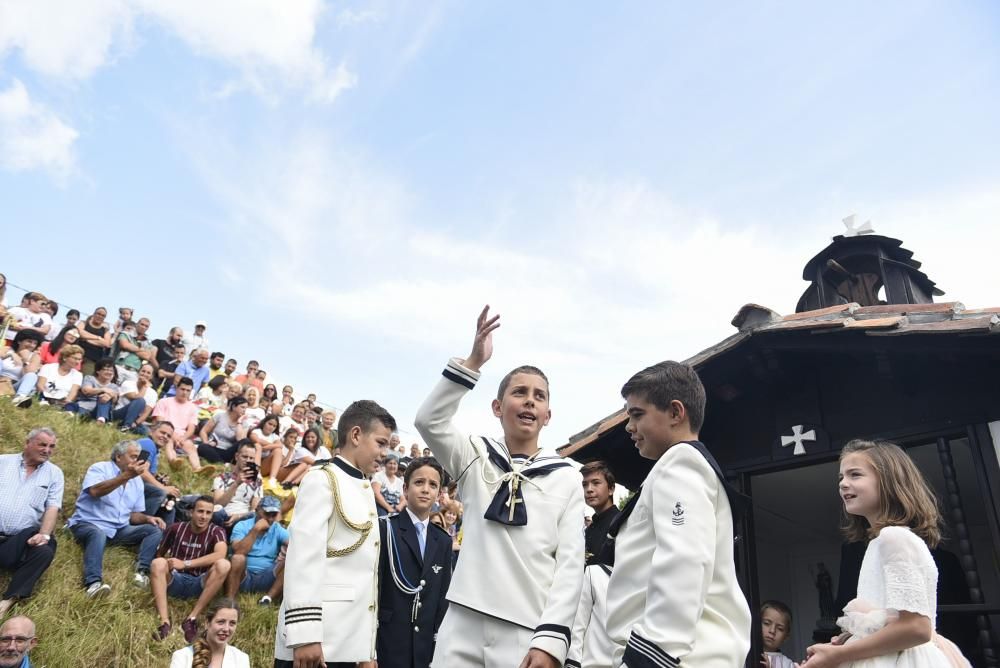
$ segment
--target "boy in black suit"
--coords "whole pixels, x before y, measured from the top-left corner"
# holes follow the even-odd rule
[[[445,598],[451,578],[452,541],[447,532],[429,521],[431,508],[437,499],[443,478],[443,469],[432,457],[417,457],[410,462],[404,474],[405,509],[399,513],[380,518],[381,542],[379,564],[379,622],[376,647],[379,668],[429,668],[433,654],[437,633],[447,606]]]

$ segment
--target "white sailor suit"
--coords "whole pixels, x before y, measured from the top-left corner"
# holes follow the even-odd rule
[[[735,575],[733,518],[729,494],[736,502],[740,497],[723,483],[718,466],[701,442],[681,442],[669,448],[653,467],[639,491],[609,533],[617,534],[614,545],[614,567],[607,593],[608,633],[614,645],[611,665],[633,668],[735,668],[743,665],[750,647],[751,613]]]
[[[374,660],[377,623],[377,583],[379,547],[376,506],[370,482],[359,470],[339,456],[330,462],[316,466],[306,474],[300,485],[293,519],[289,528],[290,537],[285,567],[284,600],[279,612],[274,654],[277,660],[293,661],[293,647],[320,641],[326,662],[358,662]]]
[[[433,664],[437,668],[463,668],[473,666],[516,668],[531,647],[552,655],[561,664],[565,661],[582,585],[584,541],[584,506],[580,474],[554,451],[543,449],[527,460],[511,456],[503,442],[483,437],[470,437],[459,432],[451,421],[463,396],[473,387],[480,376],[452,359],[440,380],[419,410],[414,425],[447,472],[458,482],[459,495],[464,505],[462,550],[448,594],[449,607],[439,633]]]
[[[585,568],[584,582],[578,609],[572,632],[572,640],[569,653],[565,663],[566,668],[610,668],[612,645],[607,633],[607,590],[612,568],[602,563],[596,563]]]

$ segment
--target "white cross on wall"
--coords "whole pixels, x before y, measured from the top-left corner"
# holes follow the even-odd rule
[[[792,436],[781,436],[781,446],[784,447],[794,444],[793,454],[794,456],[806,454],[806,450],[804,445],[804,441],[816,441],[816,437],[815,430],[810,429],[808,432],[803,433],[804,425],[796,425],[792,427]]]

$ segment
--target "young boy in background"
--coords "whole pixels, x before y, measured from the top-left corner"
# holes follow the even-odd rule
[[[795,668],[795,663],[781,652],[781,647],[790,634],[792,619],[792,613],[789,607],[782,602],[775,600],[768,600],[761,605],[760,612],[764,653],[761,663],[762,668]]]
[[[539,447],[539,431],[550,421],[549,386],[544,373],[532,366],[520,366],[504,376],[491,409],[501,423],[504,440],[462,434],[451,422],[463,397],[479,381],[480,369],[492,356],[492,334],[499,326],[499,316],[489,317],[488,306],[480,314],[471,354],[464,360],[452,359],[443,372],[443,377],[421,407],[415,421],[416,428],[451,477],[457,480],[459,494],[465,506],[462,551],[448,594],[450,605],[438,636],[433,665],[448,668],[558,668],[565,663],[582,584],[584,541],[583,526],[584,510],[580,474],[554,451]]]

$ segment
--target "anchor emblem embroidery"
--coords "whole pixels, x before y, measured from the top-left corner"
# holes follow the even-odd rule
[[[431,568],[435,575],[439,573],[442,569],[442,566],[438,565],[433,565]]]
[[[685,521],[684,509],[681,503],[678,501],[675,506],[672,512],[672,516],[671,520],[674,526],[678,526],[683,525]]]

